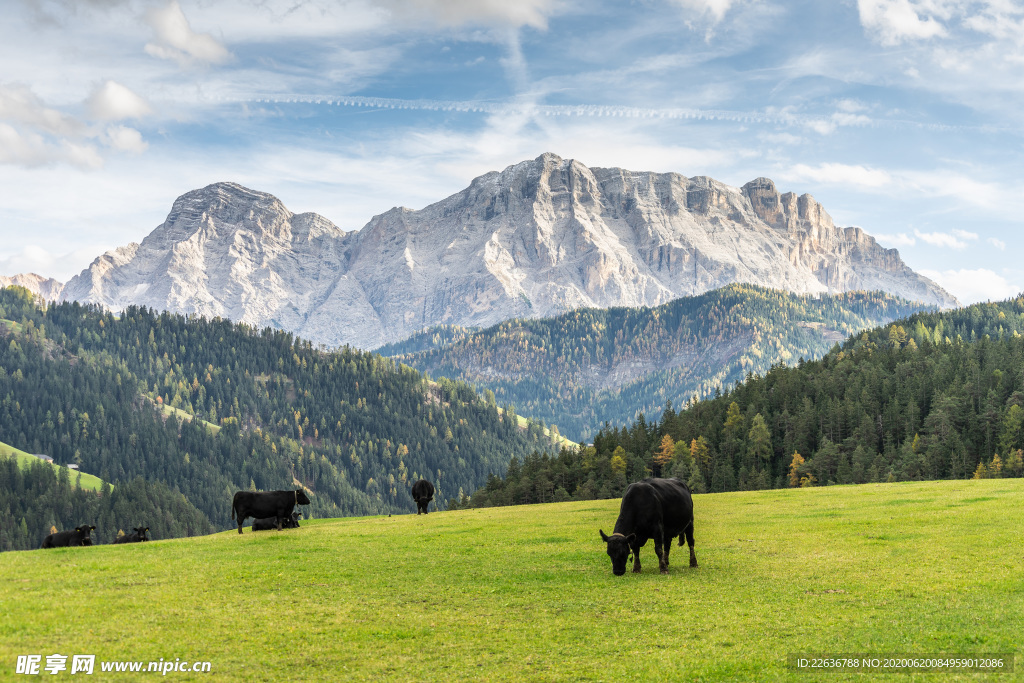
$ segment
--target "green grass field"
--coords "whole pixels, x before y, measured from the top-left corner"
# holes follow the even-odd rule
[[[1021,646],[1024,608],[1024,479],[867,485],[695,496],[696,550],[700,568],[689,569],[685,548],[674,547],[670,575],[659,575],[651,542],[642,550],[643,574],[614,577],[597,529],[612,530],[618,509],[617,500],[367,518],[311,521],[295,531],[216,535],[132,545],[9,552],[0,557],[0,679],[13,673],[18,654],[96,654],[98,659],[212,661],[213,675],[169,673],[167,680],[310,681],[498,681],[867,680],[865,674],[803,674],[787,668],[787,653],[968,654],[1015,652]],[[997,675],[961,674],[870,675],[872,680],[1024,680],[1024,672]],[[94,680],[133,680],[130,674],[100,674]]]
[[[182,421],[186,420],[190,421],[196,418],[195,416],[181,409],[164,404],[155,404],[166,417],[175,416],[178,420]],[[215,435],[220,431],[221,427],[205,420],[200,419],[199,422],[207,428],[211,433]]]
[[[0,442],[0,456],[8,456],[13,454],[18,461],[21,467],[26,467],[29,463],[38,462],[40,460],[33,455],[4,443]],[[85,489],[99,491],[102,486],[102,481],[99,477],[82,472],[80,482],[81,488]],[[69,472],[72,485],[73,487],[78,480],[79,472],[73,471]],[[50,463],[58,471],[62,466]]]

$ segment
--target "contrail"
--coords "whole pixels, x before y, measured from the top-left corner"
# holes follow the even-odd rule
[[[833,125],[837,127],[908,127],[945,132],[970,130],[990,132],[1003,132],[999,128],[987,126],[965,126],[892,119],[869,119],[853,122],[836,122],[828,115],[812,116],[781,111],[743,111],[712,109],[670,107],[662,108],[634,107],[611,105],[548,105],[525,102],[466,101],[326,95],[290,95],[258,94],[250,97],[224,97],[221,101],[278,104],[311,104],[324,106],[355,107],[383,110],[408,110],[492,114],[511,114],[518,113],[549,117],[613,118],[713,121],[791,126]]]

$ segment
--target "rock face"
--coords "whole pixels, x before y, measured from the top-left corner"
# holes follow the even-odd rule
[[[371,349],[434,325],[486,326],[514,317],[546,317],[579,307],[652,306],[740,281],[801,293],[877,289],[945,307],[958,305],[955,298],[904,264],[895,249],[884,249],[859,228],[838,228],[811,195],[779,194],[771,180],[760,178],[737,190],[709,178],[588,167],[549,154],[476,178],[466,190],[418,211],[398,207],[375,217],[360,231],[344,232],[317,214],[292,214],[275,197],[226,182],[180,196],[164,223],[142,241],[104,254],[65,287],[62,298],[101,303],[116,309],[132,304],[274,326],[330,346],[345,344]]]
[[[14,285],[24,287],[34,294],[48,301],[54,301],[59,298],[64,285],[55,279],[49,278],[45,278],[34,273],[27,273],[10,276],[0,276],[0,288],[2,288]]]

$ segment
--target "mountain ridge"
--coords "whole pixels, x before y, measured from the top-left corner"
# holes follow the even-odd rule
[[[444,329],[411,338],[408,344],[382,347],[376,351],[427,374],[470,382],[480,391],[493,391],[499,403],[511,403],[523,414],[543,418],[574,440],[587,440],[605,424],[620,425],[642,413],[655,420],[667,401],[679,407],[695,398],[708,398],[752,374],[764,374],[777,365],[815,358],[859,331],[929,308],[879,292],[853,292],[822,296],[799,295],[747,285],[735,284],[693,297],[683,297],[654,308],[578,309],[552,318],[513,319],[482,330]]]
[[[594,167],[548,153],[477,177],[462,191],[415,211],[401,206],[376,215],[359,231],[344,231],[316,213],[292,214],[277,197],[230,183],[217,183],[179,196],[164,222],[141,241],[105,253],[64,287],[60,298],[100,304],[115,309],[136,305],[280,328],[328,346],[380,347],[439,324],[483,328],[515,317],[542,318],[582,307],[654,306],[740,281],[802,294],[878,289],[945,308],[959,304],[955,298],[905,265],[895,249],[885,249],[859,227],[839,228],[811,195],[779,194],[772,180],[760,177],[738,189],[707,177]]]

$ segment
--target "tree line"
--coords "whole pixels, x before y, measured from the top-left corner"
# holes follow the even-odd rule
[[[119,315],[77,303],[40,305],[24,288],[0,289],[0,347],[0,441],[29,452],[46,454],[118,485],[138,477],[177,489],[219,529],[229,525],[230,497],[236,489],[277,489],[304,486],[314,493],[312,513],[317,516],[376,514],[415,509],[407,487],[420,476],[433,480],[441,493],[452,495],[481,486],[490,472],[504,469],[511,457],[551,447],[539,423],[519,428],[513,410],[502,411],[492,397],[480,397],[469,384],[442,379],[434,383],[415,370],[379,356],[347,348],[331,352],[280,331],[130,307]]]
[[[147,482],[140,476],[111,487],[108,482],[98,491],[84,490],[75,484],[67,468],[56,469],[41,461],[22,467],[13,456],[0,456],[0,551],[35,549],[40,547],[41,541],[53,530],[67,530],[86,523],[98,527],[92,534],[95,543],[112,543],[120,532],[130,533],[138,525],[149,526],[151,537],[157,539],[207,534],[214,531],[210,521],[180,493],[159,482]]]
[[[554,456],[536,453],[510,465],[504,477],[492,476],[480,490],[455,502],[462,505],[497,505],[620,496],[627,483],[648,476],[681,476],[696,491],[723,491],[925,479],[1019,477],[1024,473],[1024,296],[1003,302],[979,304],[954,311],[921,313],[852,337],[817,361],[800,361],[796,367],[775,366],[763,376],[751,376],[709,399],[694,400],[678,411],[667,403],[660,421],[647,421],[642,414],[627,427],[602,427],[588,447],[563,450]]]
[[[492,390],[499,402],[514,404],[522,414],[541,416],[578,442],[599,430],[605,421],[621,427],[643,414],[656,418],[667,400],[679,406],[695,396],[705,398],[751,373],[764,373],[774,365],[823,356],[835,342],[857,332],[919,311],[925,306],[880,292],[853,292],[824,296],[798,295],[745,284],[735,284],[697,296],[685,297],[655,308],[578,309],[554,318],[510,320],[480,331],[446,327],[428,331],[380,350],[424,372],[473,382],[480,390]]]

